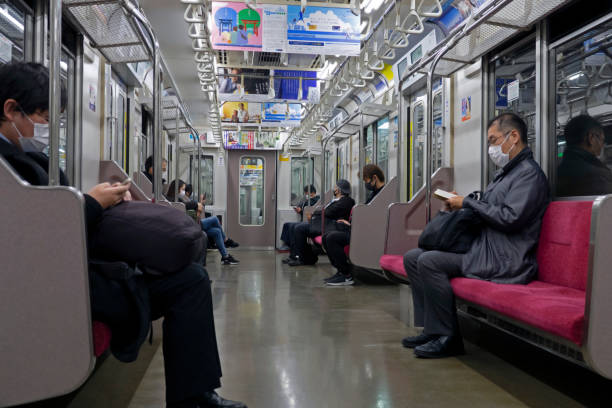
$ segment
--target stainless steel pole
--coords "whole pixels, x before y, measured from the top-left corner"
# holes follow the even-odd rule
[[[74,166],[74,176],[71,183],[80,190],[82,187],[82,156],[83,152],[82,145],[83,138],[82,134],[83,124],[82,116],[83,90],[83,84],[84,80],[83,71],[84,58],[83,39],[83,35],[78,35],[77,40],[77,44],[75,70],[75,81],[76,85],[75,94],[75,101],[74,122],[75,126],[74,139],[74,156],[73,160]]]
[[[198,182],[197,180],[198,188],[198,199],[201,194],[202,194],[201,189],[202,188],[201,183],[201,142],[199,133],[196,130],[197,144],[198,150],[197,154],[197,158],[198,162],[197,164],[197,168]]]
[[[175,163],[175,171],[174,180],[175,184],[174,199],[175,202],[178,202],[179,181],[179,162],[180,158],[179,147],[180,138],[179,121],[179,117],[180,111],[177,105],[176,112],[176,121],[175,144],[175,155],[174,159]]]
[[[403,180],[402,175],[403,166],[402,147],[402,139],[404,126],[403,123],[405,119],[404,110],[405,110],[404,103],[404,99],[400,88],[398,96],[398,106],[397,127],[396,131],[397,133],[397,142],[396,157],[397,163],[396,176],[399,180]],[[403,197],[402,195],[403,189],[401,181],[398,185],[398,196],[401,203]]]
[[[49,186],[56,186],[60,184],[59,150],[60,138],[61,91],[61,70],[60,66],[62,46],[61,34],[62,20],[62,0],[50,0],[50,6],[49,23],[50,27],[49,40],[50,55],[49,62],[49,128],[50,132],[49,149]]]
[[[153,193],[155,202],[161,201],[162,197],[162,172],[161,168],[163,158],[162,154],[160,117],[161,113],[161,71],[159,45],[155,39],[153,49],[154,53],[153,60],[153,160],[154,164],[153,185]]]
[[[427,136],[424,155],[425,165],[426,198],[425,202],[426,208],[426,222],[429,222],[431,218],[431,186],[432,164],[433,138],[433,79],[436,66],[444,53],[440,52],[434,58],[427,75],[427,119],[426,126]]]

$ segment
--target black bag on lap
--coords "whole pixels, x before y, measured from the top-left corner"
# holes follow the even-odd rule
[[[91,253],[94,258],[110,261],[123,261],[133,266],[137,266],[144,272],[157,275],[176,273],[198,259],[204,249],[204,242],[201,227],[195,223],[185,212],[169,207],[146,202],[128,201],[113,207],[103,212],[102,219],[95,230],[90,232]]]
[[[309,220],[310,226],[310,231],[313,236],[323,235],[322,234],[322,212],[321,210],[317,210],[312,213],[310,221]]]
[[[481,228],[480,229],[481,219],[470,209],[463,208],[454,212],[440,211],[425,227],[419,238],[418,243],[419,248],[427,250],[436,250],[457,253],[465,253],[469,250],[474,239],[480,234]]]

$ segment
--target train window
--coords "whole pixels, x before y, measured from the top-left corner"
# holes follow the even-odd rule
[[[376,131],[377,135],[376,140],[377,147],[376,148],[376,164],[383,170],[384,174],[388,174],[388,158],[389,154],[388,150],[389,140],[389,119],[385,117],[384,119],[378,120],[376,124],[377,128]]]
[[[206,205],[214,205],[214,156],[200,156],[201,160],[201,167],[200,184],[201,190],[200,194],[206,194]],[[197,191],[197,155],[190,155],[190,171],[189,182],[193,185],[194,191]]]
[[[67,105],[60,118],[60,167],[67,175],[70,180],[75,180],[74,173],[75,153],[74,149],[75,127],[75,61],[73,56],[67,52],[65,48],[62,52],[60,65],[61,71],[61,81],[67,92]]]
[[[373,158],[374,133],[374,125],[370,125],[366,127],[365,140],[365,164],[373,163],[374,156]]]
[[[410,156],[409,198],[412,198],[415,193],[419,190],[424,183],[424,152],[426,136],[425,115],[425,106],[422,100],[413,104],[411,116],[412,120],[410,132],[409,158]]]
[[[27,44],[26,39],[26,22],[28,17],[25,12],[9,1],[8,3],[4,2],[0,2],[0,64],[12,62],[23,61],[27,59],[27,55],[26,48]]]
[[[250,157],[246,156],[241,158],[240,162],[239,183],[240,192],[239,196],[240,220],[240,224],[249,226],[256,225],[263,225],[265,208],[264,207],[264,159],[260,157]]]
[[[292,206],[296,206],[300,204],[304,198],[304,193],[303,191],[304,187],[313,184],[314,186],[314,159],[306,157],[291,157],[291,193],[290,203]]]
[[[554,169],[555,190],[558,196],[588,196],[612,193],[612,102],[612,60],[610,52],[610,38],[612,38],[612,21],[608,21],[569,40],[552,51],[551,61],[555,61],[555,103],[554,127],[556,136],[554,153],[556,158]],[[573,124],[566,127],[571,119]]]
[[[528,127],[528,142],[537,160],[536,141],[536,97],[535,93],[536,85],[536,60],[535,35],[530,35],[517,46],[495,57],[491,62],[490,66],[495,86],[495,96],[490,100],[493,105],[490,109],[493,117],[505,112],[514,112],[524,119]],[[489,158],[489,168],[488,181],[492,181],[495,173],[498,169]]]
[[[442,167],[443,163],[444,145],[444,135],[443,112],[442,92],[439,92],[434,95],[433,100],[433,137],[432,166],[434,171]]]
[[[335,183],[336,177],[335,171],[336,167],[333,157],[334,155],[332,151],[325,151],[325,164],[326,168],[325,185],[325,191],[329,191]]]

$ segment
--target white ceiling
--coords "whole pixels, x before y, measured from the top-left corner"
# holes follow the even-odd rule
[[[153,27],[161,47],[162,53],[179,89],[183,101],[190,113],[194,127],[199,129],[207,127],[207,113],[209,108],[206,95],[201,90],[199,81],[196,72],[196,64],[194,58],[194,52],[191,45],[191,41],[187,35],[188,24],[184,20],[183,16],[186,6],[178,0],[140,0],[140,4]]]

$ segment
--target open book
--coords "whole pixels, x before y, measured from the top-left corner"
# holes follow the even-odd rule
[[[451,198],[456,196],[455,194],[439,189],[438,189],[433,192],[434,197],[444,201]]]

